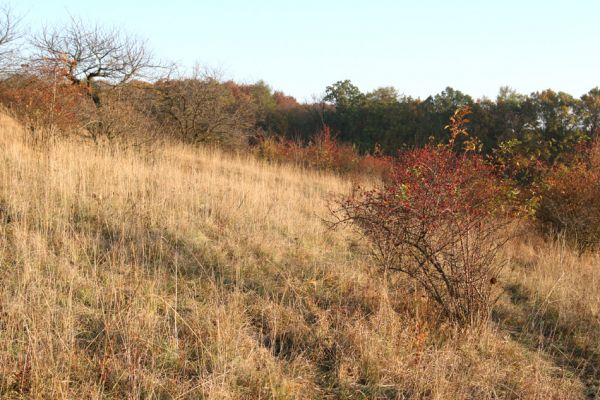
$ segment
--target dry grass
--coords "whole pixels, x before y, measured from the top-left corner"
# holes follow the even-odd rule
[[[24,144],[19,126],[4,118],[0,131],[0,395],[5,398],[46,398],[283,399],[288,398],[575,399],[591,397],[598,386],[600,258],[579,259],[561,246],[521,240],[512,247],[512,262],[504,280],[510,290],[497,311],[496,322],[481,331],[457,331],[437,323],[424,299],[401,280],[388,296],[382,295],[381,282],[369,271],[370,260],[362,243],[349,231],[328,232],[321,219],[327,216],[326,197],[349,189],[348,182],[332,175],[267,164],[245,157],[168,144],[152,153],[122,151],[73,142],[61,142],[40,150]]]

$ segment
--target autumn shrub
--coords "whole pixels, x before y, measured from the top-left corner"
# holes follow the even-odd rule
[[[446,318],[459,323],[478,323],[487,319],[495,299],[495,284],[501,265],[497,255],[500,248],[508,239],[506,227],[508,223],[503,217],[504,210],[502,201],[507,190],[496,178],[493,168],[479,155],[466,153],[458,154],[445,147],[428,146],[423,148],[402,153],[397,160],[389,181],[373,189],[356,188],[350,197],[341,200],[336,211],[337,223],[352,222],[371,243],[376,261],[385,274],[391,271],[401,272],[414,279],[435,303]]]
[[[373,154],[367,154],[361,157],[358,162],[358,170],[369,175],[381,177],[385,179],[389,177],[392,170],[393,158],[388,156],[383,155],[381,151],[381,147],[376,145]]]
[[[302,164],[305,157],[305,147],[300,143],[296,141],[292,141],[278,136],[266,136],[262,135],[256,138],[256,145],[255,152],[258,157],[269,161],[282,163],[287,162],[295,164]]]
[[[59,72],[53,73],[46,71],[29,71],[25,70],[18,74],[15,74],[0,82],[0,101],[24,126],[27,132],[35,135],[34,139],[39,140],[45,139],[38,135],[53,136],[76,130],[80,127],[80,118],[82,113],[94,106],[92,102],[86,87],[66,82]]]
[[[509,239],[508,233],[511,187],[498,178],[496,169],[477,152],[478,144],[464,129],[468,110],[459,109],[451,119],[450,129],[451,141],[444,145],[432,145],[399,153],[389,178],[369,190],[356,186],[351,195],[338,201],[338,207],[333,211],[339,225],[350,221],[366,237],[372,246],[374,257],[386,280],[388,272],[400,272],[413,279],[437,306],[444,317],[459,324],[476,324],[487,321],[496,298],[498,275],[502,265],[497,252]],[[459,137],[463,150],[456,150]]]
[[[307,161],[314,167],[329,169],[341,172],[348,172],[354,169],[359,159],[358,153],[353,146],[341,144],[332,135],[329,126],[324,126],[313,138],[307,149]]]
[[[360,155],[354,146],[341,143],[332,135],[329,127],[325,126],[320,131],[316,133],[306,145],[298,141],[294,141],[279,137],[263,137],[259,140],[257,153],[260,157],[271,161],[284,162],[289,162],[309,168],[329,170],[344,174],[364,174],[382,177],[388,174],[392,166],[391,158],[384,156],[376,150],[374,154]]]
[[[540,227],[546,234],[561,234],[578,249],[580,253],[598,248],[600,241],[600,144],[596,142],[589,149],[581,151],[569,162],[555,166],[547,176],[543,182],[541,199],[536,214]]]

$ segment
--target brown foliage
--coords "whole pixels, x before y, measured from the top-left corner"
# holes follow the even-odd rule
[[[287,95],[280,91],[276,91],[273,93],[273,97],[277,106],[281,109],[289,110],[300,106],[297,100],[292,96]]]
[[[102,102],[98,106],[88,109],[84,116],[85,122],[85,134],[96,143],[102,140],[115,141],[134,145],[149,144],[157,140],[161,128],[156,120],[145,107],[147,104],[141,101],[140,90],[134,87],[121,87],[104,93]]]
[[[600,243],[600,144],[596,142],[588,149],[583,151],[569,163],[556,166],[548,175],[544,182],[542,195],[536,215],[542,229],[547,233],[557,233],[564,234],[569,241],[573,243],[580,253],[597,248]]]
[[[246,143],[246,136],[255,123],[255,107],[250,98],[242,92],[234,92],[230,86],[226,85],[211,77],[203,77],[199,76],[187,79],[169,80],[160,81],[154,85],[155,101],[155,109],[159,122],[173,132],[179,139],[193,143],[211,142],[231,146],[238,146]]]
[[[12,75],[0,83],[0,102],[5,106],[22,122],[29,132],[65,132],[77,129],[80,122],[81,113],[93,106],[88,95],[88,89],[80,85],[72,85],[65,80],[60,71],[31,71],[25,70],[18,74]]]

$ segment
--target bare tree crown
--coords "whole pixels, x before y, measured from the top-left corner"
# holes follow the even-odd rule
[[[13,71],[18,64],[18,49],[16,45],[22,35],[18,28],[19,20],[8,6],[0,7],[0,73],[5,73]]]
[[[37,51],[35,58],[36,61],[64,71],[67,79],[74,83],[85,83],[89,85],[95,80],[102,79],[114,85],[122,84],[134,79],[145,78],[149,77],[152,70],[159,66],[153,62],[153,55],[148,49],[145,41],[113,28],[109,29],[95,25],[87,28],[81,20],[72,19],[70,24],[64,27],[46,28],[39,34],[33,37],[32,44]]]

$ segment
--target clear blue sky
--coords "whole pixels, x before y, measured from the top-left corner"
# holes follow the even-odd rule
[[[127,0],[77,1],[53,0],[12,0],[12,8],[24,17],[24,24],[35,31],[44,24],[51,25],[67,21],[70,15],[100,24],[120,26],[147,39],[157,56],[189,66],[197,62],[223,71],[225,77],[245,82],[263,79],[272,87],[304,100],[323,93],[326,86],[338,80],[350,79],[365,92],[381,86],[394,86],[402,93],[422,98],[451,86],[475,97],[495,97],[500,86],[508,85],[524,93],[549,88],[566,91],[577,96],[600,84],[600,0],[542,1],[514,0],[494,1],[445,1],[439,0],[401,1],[326,1],[304,0],[300,1],[184,0],[137,1]]]

